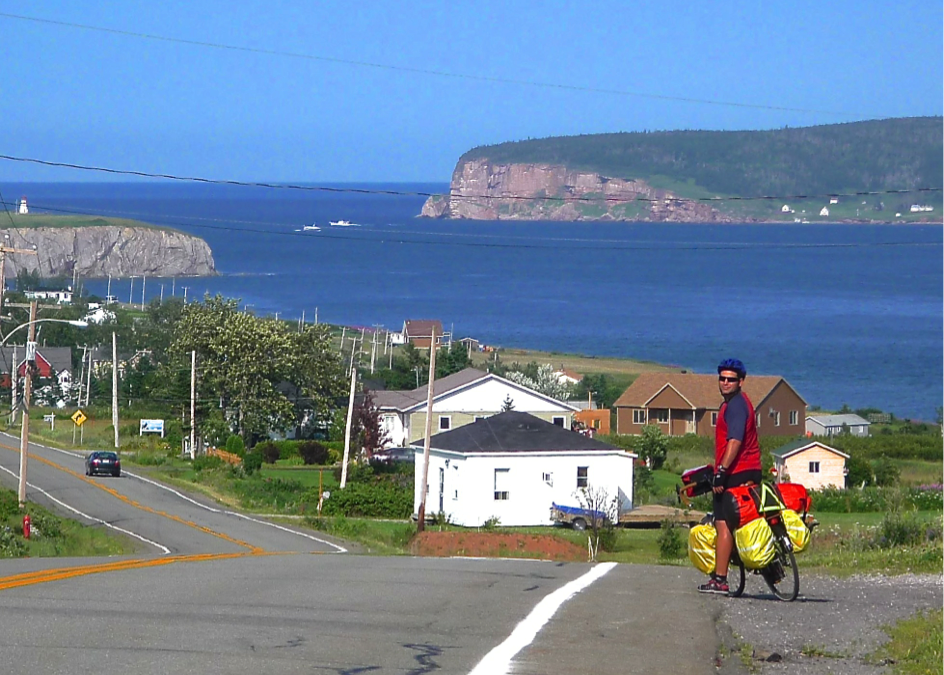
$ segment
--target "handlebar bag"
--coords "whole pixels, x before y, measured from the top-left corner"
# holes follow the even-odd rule
[[[760,569],[765,567],[773,560],[775,553],[773,533],[765,518],[758,518],[735,530],[735,540],[739,556],[746,569]]]
[[[716,567],[716,540],[717,530],[713,524],[700,524],[692,527],[689,534],[688,545],[688,552],[690,560],[697,569],[706,574],[712,574]]]

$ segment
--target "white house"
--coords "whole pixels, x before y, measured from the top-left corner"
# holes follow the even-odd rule
[[[829,203],[832,204],[838,204],[838,197],[831,197]]]
[[[71,290],[30,290],[23,293],[28,299],[45,300],[53,300],[58,304],[71,304],[73,295]]]
[[[84,320],[89,323],[99,324],[110,323],[116,320],[116,314],[112,311],[99,306],[94,307],[94,309],[91,304],[89,305],[90,311],[85,315]]]
[[[814,436],[831,436],[841,434],[845,428],[851,435],[866,437],[870,436],[870,422],[858,415],[852,414],[838,414],[834,415],[806,416],[806,434]]]
[[[435,436],[431,440],[426,514],[442,513],[454,524],[470,527],[480,526],[493,519],[506,526],[536,526],[552,524],[550,512],[552,503],[581,507],[580,489],[605,492],[608,500],[617,500],[622,510],[632,508],[634,459],[636,455],[553,424],[526,413],[511,410]],[[422,444],[416,444],[414,511],[419,510],[424,465]]]
[[[433,404],[433,433],[448,431],[498,413],[510,402],[515,411],[526,412],[569,430],[577,408],[495,375],[472,368],[468,368],[435,381]],[[374,403],[381,413],[381,423],[387,434],[386,447],[407,446],[424,437],[426,421],[427,387],[424,385],[413,390],[405,391],[377,391],[372,393]]]
[[[575,385],[582,381],[583,375],[580,374],[568,369],[567,370],[562,364],[561,367],[553,372],[553,374],[557,379],[560,384]]]
[[[829,211],[828,207],[825,206],[820,210],[819,214],[820,216],[824,216],[828,217],[829,215]]]

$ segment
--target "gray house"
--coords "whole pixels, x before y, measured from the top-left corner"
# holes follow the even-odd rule
[[[870,436],[870,422],[856,414],[838,414],[834,415],[806,416],[806,432],[808,436],[834,436],[846,431],[855,436],[866,437]]]

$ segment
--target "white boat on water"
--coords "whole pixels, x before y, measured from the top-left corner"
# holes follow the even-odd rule
[[[302,230],[309,231],[320,231],[321,228],[315,224],[311,224],[313,225],[305,225]]]
[[[340,220],[338,221],[330,221],[330,225],[333,226],[344,227],[348,227],[354,225],[352,222],[345,220]]]

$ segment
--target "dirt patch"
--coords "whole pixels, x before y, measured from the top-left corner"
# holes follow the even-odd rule
[[[438,532],[425,531],[416,535],[411,542],[411,552],[415,555],[428,556],[499,557],[513,557],[542,559],[560,561],[586,562],[588,554],[587,550],[561,538],[549,535],[520,534],[506,533],[448,531]]]

